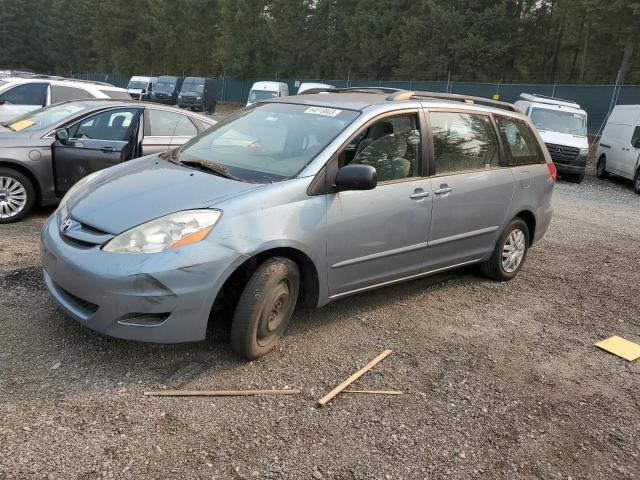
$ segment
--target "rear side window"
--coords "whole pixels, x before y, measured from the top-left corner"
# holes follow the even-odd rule
[[[44,106],[46,103],[46,98],[48,83],[27,83],[11,88],[0,95],[0,101],[4,101],[11,104],[20,105]]]
[[[148,109],[149,131],[149,136],[184,136],[191,137],[197,135],[198,132],[195,126],[187,116],[172,112],[152,109]]]
[[[93,98],[93,97],[90,93],[83,89],[73,87],[54,85],[52,85],[51,103],[57,103],[65,101],[76,100],[80,99]]]
[[[497,115],[496,118],[501,136],[506,149],[509,166],[525,165],[545,162],[545,160],[537,140],[527,123],[521,120]]]
[[[436,170],[436,175],[444,175],[468,171],[482,170],[499,166],[499,156],[498,141],[490,119],[487,115],[456,112],[430,112],[430,119],[434,143]]]

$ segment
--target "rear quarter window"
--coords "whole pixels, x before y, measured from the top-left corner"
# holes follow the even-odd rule
[[[546,161],[536,137],[527,122],[519,119],[496,115],[495,117],[506,152],[509,166],[525,165],[542,163]]]

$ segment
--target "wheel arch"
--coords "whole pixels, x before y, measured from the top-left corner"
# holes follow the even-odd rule
[[[36,203],[40,204],[42,200],[42,189],[37,177],[30,169],[19,163],[2,159],[0,159],[0,168],[6,168],[14,170],[24,175],[32,184],[35,190],[36,194]]]
[[[224,283],[218,294],[214,304],[214,308],[222,303],[229,307],[234,306],[238,298],[252,274],[263,263],[270,258],[277,257],[287,258],[295,262],[300,271],[301,279],[299,303],[314,309],[318,304],[320,293],[320,281],[318,269],[308,254],[297,248],[290,246],[272,246],[254,254],[233,270]]]
[[[513,218],[519,218],[524,221],[528,228],[529,232],[529,243],[530,245],[534,243],[536,227],[536,218],[534,213],[529,210],[522,210],[516,214]]]

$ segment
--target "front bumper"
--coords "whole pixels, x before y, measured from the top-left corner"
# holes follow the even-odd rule
[[[163,95],[163,96],[152,95],[151,97],[151,101],[157,103],[169,105],[175,105],[176,103],[176,97]]]
[[[55,214],[46,222],[41,235],[41,252],[45,284],[56,303],[71,317],[93,330],[114,337],[148,342],[174,343],[204,340],[213,301],[227,278],[247,258],[237,252],[209,241],[158,254],[117,254],[102,251],[99,246],[87,247],[76,244],[59,234],[58,222]]]
[[[584,172],[586,168],[587,156],[585,155],[579,155],[572,159],[568,158],[555,158],[552,154],[552,159],[560,175],[567,174],[580,174]]]
[[[199,108],[203,108],[204,104],[204,102],[202,99],[198,100],[194,97],[181,97],[183,98],[178,98],[177,102],[178,106],[183,108],[188,107]]]

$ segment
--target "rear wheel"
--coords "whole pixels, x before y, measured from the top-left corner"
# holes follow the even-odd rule
[[[526,223],[521,218],[515,218],[502,233],[497,242],[493,253],[489,260],[480,265],[484,274],[493,279],[500,281],[505,281],[510,280],[516,276],[524,264],[530,243],[529,230]]]
[[[240,297],[233,319],[231,331],[231,343],[234,350],[239,354],[249,359],[254,359],[264,355],[273,349],[286,328],[294,311],[298,296],[300,285],[300,276],[298,267],[295,262],[283,257],[275,257],[266,261],[258,267],[249,280]]]
[[[596,167],[596,174],[597,178],[601,179],[605,179],[608,177],[608,173],[606,170],[606,158],[603,154],[599,159],[597,164]]]
[[[34,186],[28,178],[20,172],[6,168],[0,168],[0,224],[15,222],[20,220],[26,216],[32,209],[35,203],[36,198],[36,194]]]

